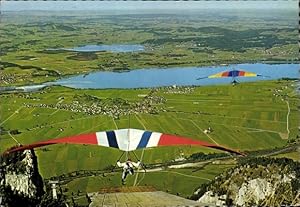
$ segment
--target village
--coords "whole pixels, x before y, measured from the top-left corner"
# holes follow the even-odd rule
[[[162,91],[167,94],[186,94],[190,93],[194,91],[195,87],[189,86],[180,86],[172,85],[174,86],[161,87],[152,89],[148,95],[145,95],[141,101],[131,103],[126,100],[120,98],[114,99],[107,99],[103,101],[99,101],[93,97],[88,97],[93,101],[88,101],[86,102],[79,99],[74,100],[70,103],[63,103],[65,97],[61,96],[57,103],[48,103],[50,104],[40,103],[37,104],[33,103],[23,103],[24,107],[31,108],[47,108],[51,109],[71,111],[77,113],[84,113],[88,115],[106,115],[118,120],[121,116],[125,116],[129,114],[145,113],[148,114],[155,114],[166,111],[162,105],[167,101],[164,97],[156,95],[157,92]],[[17,96],[30,100],[37,101],[41,100],[38,98],[33,96],[34,93],[28,94],[22,94],[22,93]],[[40,94],[46,93],[46,91],[41,91]],[[39,116],[39,114],[35,114],[34,116]]]
[[[59,102],[55,104],[45,104],[39,103],[41,104],[24,103],[24,106],[30,108],[30,107],[49,108],[54,109],[65,110],[74,112],[79,113],[84,113],[88,115],[107,115],[113,117],[114,119],[118,119],[122,116],[125,116],[129,114],[141,113],[156,114],[161,111],[166,111],[161,107],[157,106],[166,102],[166,98],[150,94],[144,97],[142,101],[138,102],[130,103],[122,99],[113,99],[108,102],[98,102],[87,104],[89,103],[83,103],[78,101],[74,101],[70,104],[66,104]]]

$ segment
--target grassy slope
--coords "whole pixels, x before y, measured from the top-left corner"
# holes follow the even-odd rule
[[[212,179],[217,175],[234,165],[217,165],[211,164],[206,166],[202,169],[193,173],[193,169],[172,169],[156,172],[139,173],[139,177],[137,179],[137,183],[140,185],[148,185],[153,186],[157,189],[169,192],[173,194],[178,194],[184,197],[190,196],[196,188],[203,183],[208,182]],[[67,195],[78,192],[78,190],[82,192],[94,192],[99,190],[102,188],[112,187],[116,187],[120,186],[120,181],[121,173],[115,173],[113,174],[106,174],[104,178],[103,176],[81,178],[72,180],[71,182],[64,186],[64,187],[69,189]],[[136,175],[132,176],[128,176],[126,181],[126,185],[130,186],[134,184],[134,182]]]
[[[299,151],[295,151],[293,152],[285,153],[274,156],[273,157],[279,158],[283,158],[283,157],[287,158],[292,159],[295,161],[300,161],[300,155]]]

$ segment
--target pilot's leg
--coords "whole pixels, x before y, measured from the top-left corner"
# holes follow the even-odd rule
[[[129,172],[131,176],[132,174],[133,176],[134,172],[133,168],[129,168]]]
[[[127,174],[126,170],[123,170],[122,177],[122,182],[124,182],[126,178]]]

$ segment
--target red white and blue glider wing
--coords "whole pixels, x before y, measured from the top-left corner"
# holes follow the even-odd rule
[[[17,147],[6,151],[8,153],[45,146],[55,144],[65,143],[74,144],[88,144],[115,148],[124,151],[133,151],[138,149],[165,146],[188,145],[200,146],[218,149],[232,153],[243,155],[243,154],[237,151],[218,145],[203,141],[188,138],[175,135],[172,135],[136,129],[121,129],[119,130],[107,131],[103,131],[89,134],[85,134],[67,137],[62,138],[58,138],[45,141],[38,142],[31,144]]]

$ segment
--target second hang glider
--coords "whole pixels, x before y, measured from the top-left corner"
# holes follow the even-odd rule
[[[209,78],[232,78],[232,82],[233,84],[237,83],[237,77],[268,77],[266,76],[265,76],[251,72],[249,72],[241,70],[228,70],[230,71],[225,71],[208,76],[204,77],[197,78],[197,80]]]
[[[61,144],[65,143],[74,144],[88,144],[116,148],[122,151],[128,152],[143,148],[147,148],[165,146],[188,145],[200,146],[212,148],[232,153],[239,155],[245,155],[238,151],[231,149],[218,145],[203,141],[195,140],[188,138],[175,135],[163,134],[164,133],[146,131],[137,129],[121,129],[119,130],[107,131],[103,131],[89,134],[85,134],[67,137],[62,138],[58,138],[45,141],[37,142],[32,144],[20,146],[15,148],[10,149],[5,153],[10,153],[23,150],[30,149],[55,144]]]

